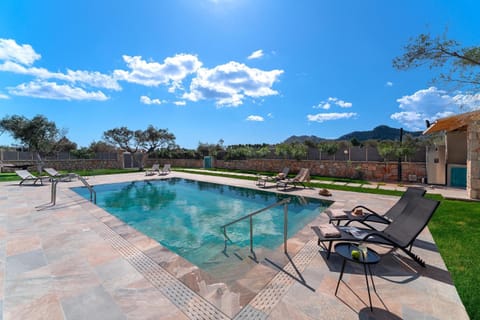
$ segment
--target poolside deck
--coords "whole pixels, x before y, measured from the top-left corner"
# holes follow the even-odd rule
[[[0,307],[3,315],[0,319],[280,319],[449,319],[469,319],[443,261],[428,230],[422,233],[413,250],[427,262],[427,268],[421,268],[402,254],[386,255],[374,269],[377,294],[372,293],[374,312],[370,312],[363,270],[359,267],[347,267],[338,295],[334,296],[335,286],[339,275],[341,260],[333,253],[328,261],[317,244],[310,226],[326,221],[325,215],[321,215],[289,241],[289,250],[295,253],[285,270],[297,279],[262,262],[232,285],[215,281],[157,243],[125,225],[104,211],[72,192],[69,188],[81,184],[76,181],[58,184],[57,204],[50,207],[50,186],[20,186],[16,183],[1,183],[0,210]],[[335,191],[330,199],[337,208],[349,208],[359,203],[380,209],[389,207],[396,201],[396,197]],[[250,188],[255,188],[253,181],[172,172],[168,177],[176,176]],[[148,177],[141,173],[90,177],[89,183],[96,184],[160,178],[158,176]],[[318,198],[317,190],[301,188],[289,193]],[[262,283],[263,272],[268,275],[268,283]]]

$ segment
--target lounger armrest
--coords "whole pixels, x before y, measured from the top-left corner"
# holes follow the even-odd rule
[[[371,230],[363,239],[360,239],[360,241],[364,241],[369,242],[369,238],[375,237],[379,237],[380,238],[384,241],[391,244],[392,246],[397,247],[403,248],[404,247],[400,242],[398,239],[393,238],[393,237],[388,235],[383,232],[375,230]]]
[[[372,214],[380,215],[380,214],[369,208],[362,205],[357,205],[359,206],[356,206],[350,211],[353,212],[357,209],[362,209],[367,211]]]

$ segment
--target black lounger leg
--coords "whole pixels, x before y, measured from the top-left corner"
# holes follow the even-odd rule
[[[343,260],[340,276],[338,280],[335,292],[335,297],[337,294],[340,282],[343,276],[345,266],[346,262],[346,259],[343,259]]]

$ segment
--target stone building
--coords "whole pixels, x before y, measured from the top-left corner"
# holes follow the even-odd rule
[[[445,154],[441,154],[431,162],[427,160],[427,166],[434,166],[439,163],[444,166],[444,170],[438,174],[440,175],[444,174],[444,184],[452,186],[457,181],[462,179],[462,174],[466,175],[466,187],[468,196],[472,199],[480,199],[480,110],[439,119],[425,130],[423,134],[429,134],[437,132],[444,132],[446,137],[444,150]],[[437,159],[446,159],[443,163]],[[463,166],[467,169],[462,173]]]

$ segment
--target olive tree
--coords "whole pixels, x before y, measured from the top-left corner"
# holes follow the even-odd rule
[[[151,125],[149,125],[147,129],[143,131],[141,130],[131,130],[124,126],[105,131],[103,135],[103,140],[107,143],[125,150],[133,155],[138,161],[140,170],[143,170],[146,158],[150,154],[156,150],[163,147],[167,147],[175,143],[175,136],[166,129],[158,129]]]
[[[0,134],[7,131],[16,140],[28,148],[29,151],[35,153],[37,160],[37,170],[41,172],[43,163],[42,154],[46,154],[52,151],[57,146],[57,142],[60,140],[61,132],[53,121],[49,121],[44,115],[37,115],[31,119],[18,115],[14,115],[12,116],[6,116],[0,120]]]
[[[414,38],[410,39],[409,43],[404,48],[404,53],[393,60],[393,67],[399,70],[405,70],[425,65],[429,66],[431,69],[439,67],[448,71],[440,73],[439,80],[457,84],[462,87],[475,91],[480,90],[480,74],[479,70],[480,62],[480,46],[474,46],[464,47],[459,42],[447,38],[446,32],[440,36],[432,36],[429,34],[421,34]]]

